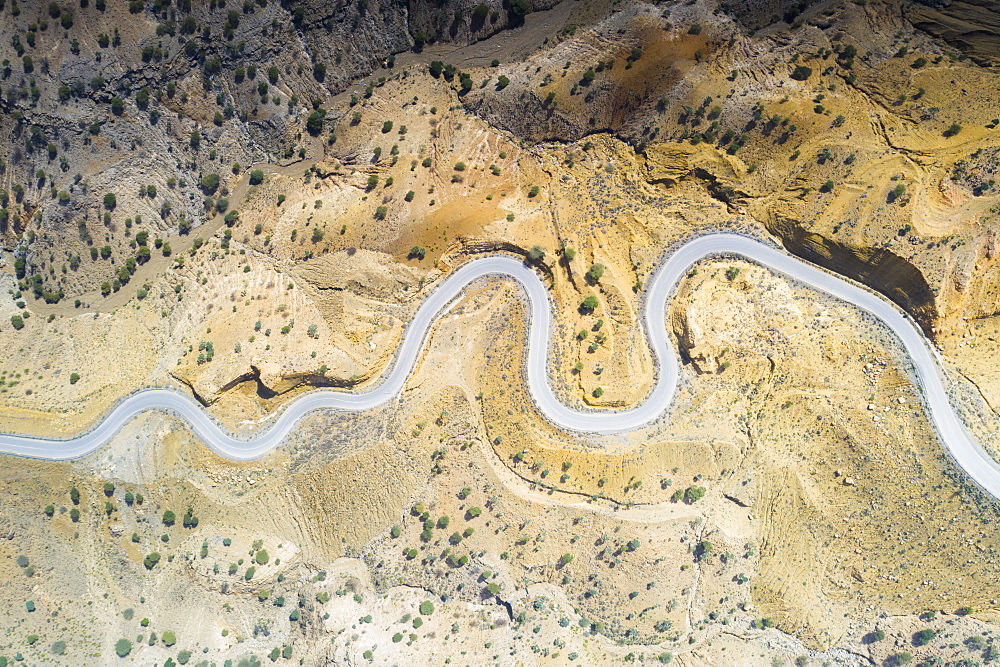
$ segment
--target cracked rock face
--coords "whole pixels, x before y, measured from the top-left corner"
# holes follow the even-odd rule
[[[420,280],[420,272],[409,266],[393,261],[389,255],[364,249],[351,250],[328,254],[295,267],[296,275],[317,290],[350,291],[358,295],[379,299],[402,301],[406,298],[409,290],[413,290]]]
[[[694,273],[675,300],[677,306],[672,309],[672,326],[683,356],[689,360],[698,373],[722,373],[735,359],[758,352],[756,342],[764,338],[775,317],[797,318],[803,316],[788,282],[752,264],[735,261],[728,265],[717,263],[709,264],[704,272]],[[767,304],[758,303],[753,295],[759,288],[767,292]]]
[[[250,356],[221,354],[208,362],[196,352],[187,355],[171,375],[188,385],[204,405],[214,404],[226,393],[237,389],[254,392],[261,398],[271,398],[305,385],[349,387],[380,373],[392,358],[402,331],[419,301],[417,297],[422,271],[391,260],[386,254],[365,250],[333,252],[289,269],[294,289],[287,289],[286,280],[271,279],[269,290],[273,298],[251,300],[248,315],[238,322],[203,322],[213,330],[213,349],[223,350],[247,344],[247,334],[268,341],[269,348]],[[272,354],[274,349],[282,350],[282,355]],[[262,324],[257,330],[254,320]]]

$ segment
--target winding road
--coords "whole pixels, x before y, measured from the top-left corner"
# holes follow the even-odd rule
[[[918,327],[892,304],[882,298],[774,248],[744,236],[728,233],[712,233],[689,241],[674,251],[648,281],[644,304],[643,321],[659,372],[654,388],[643,402],[629,410],[580,412],[569,408],[558,400],[548,383],[546,366],[552,319],[548,292],[534,270],[512,257],[496,256],[473,260],[460,268],[433,290],[418,310],[404,334],[395,362],[378,386],[359,392],[315,390],[289,403],[271,424],[245,440],[226,431],[190,397],[176,390],[159,388],[140,390],[121,401],[93,429],[71,439],[52,439],[0,433],[0,453],[51,460],[67,460],[81,457],[103,446],[129,421],[145,410],[172,411],[188,421],[193,432],[216,453],[234,460],[254,460],[282,443],[303,416],[316,409],[333,409],[360,412],[379,406],[399,395],[413,369],[432,325],[469,283],[483,276],[500,275],[515,279],[527,293],[531,310],[527,367],[528,388],[539,410],[554,424],[567,430],[603,434],[629,431],[653,422],[669,408],[676,389],[679,362],[666,327],[666,305],[677,284],[695,262],[710,256],[722,254],[742,256],[821,291],[847,301],[882,320],[899,338],[913,363],[935,429],[955,461],[976,484],[1000,500],[1000,467],[971,436],[949,402],[936,359],[936,354]]]

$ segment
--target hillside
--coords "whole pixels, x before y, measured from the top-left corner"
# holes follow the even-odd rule
[[[731,230],[757,237],[883,294],[911,314],[940,351],[955,403],[989,450],[1000,420],[998,353],[1000,82],[995,66],[995,13],[988,3],[772,2],[687,3],[590,0],[425,3],[199,0],[0,2],[0,430],[61,438],[87,429],[123,396],[148,385],[178,387],[236,433],[250,434],[294,398],[316,387],[367,388],[391,363],[406,325],[427,293],[465,261],[498,251],[529,259],[549,285],[556,321],[549,377],[561,400],[577,408],[622,408],[643,400],[657,376],[639,319],[644,285],[672,246],[707,231]],[[113,656],[121,638],[136,663],[252,664],[251,659],[318,664],[599,664],[623,661],[698,664],[896,664],[911,659],[997,660],[997,505],[967,483],[937,441],[900,345],[859,311],[749,262],[722,257],[695,266],[671,302],[668,325],[682,354],[682,386],[668,420],[620,437],[575,436],[556,429],[537,412],[524,387],[525,303],[509,281],[481,279],[441,318],[401,399],[367,414],[311,414],[282,448],[245,465],[217,457],[168,413],[144,413],[101,450],[79,461],[49,463],[4,457],[1,557],[10,622],[0,629],[0,657],[71,665]]]

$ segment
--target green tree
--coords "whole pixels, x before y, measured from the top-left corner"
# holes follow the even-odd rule
[[[166,510],[162,517],[162,521],[165,525],[170,526],[174,525],[175,521],[175,516],[174,512],[170,510]]]
[[[930,643],[937,636],[937,632],[932,629],[928,628],[917,632],[913,636],[913,641],[916,646],[924,646]]]
[[[209,195],[214,194],[218,188],[220,183],[220,176],[216,173],[210,173],[203,176],[200,182],[200,186],[205,193]]]
[[[24,328],[25,324],[23,318],[19,315],[13,315],[10,319],[12,327],[16,330],[20,330]]]
[[[263,565],[269,563],[269,555],[267,551],[263,549],[261,549],[256,552],[255,561],[259,564]]]
[[[322,132],[326,114],[325,110],[321,109],[317,109],[312,112],[307,119],[306,128],[310,135],[315,136]]]
[[[249,181],[251,185],[255,185],[259,184],[263,181],[264,177],[263,171],[259,169],[254,169],[250,173]]]
[[[116,197],[115,193],[108,193],[104,195],[103,202],[104,206],[107,210],[111,210],[115,209],[117,204]]]
[[[605,265],[598,263],[591,266],[586,273],[586,279],[592,283],[598,283],[603,276],[605,271]]]
[[[581,309],[585,312],[591,313],[599,307],[599,303],[596,297],[592,295],[585,298],[581,304]]]
[[[795,67],[791,74],[791,78],[795,80],[802,81],[808,80],[812,75],[812,68],[802,65],[798,65],[800,66]]]
[[[434,613],[435,608],[433,603],[429,600],[424,600],[419,607],[420,614],[428,616]]]
[[[157,565],[161,558],[160,554],[156,552],[151,553],[146,555],[143,562],[147,570],[151,570]]]
[[[705,487],[697,486],[690,486],[684,492],[684,499],[686,503],[691,504],[703,498],[706,493]]]
[[[171,631],[167,631],[163,633],[162,638],[161,638],[165,646],[170,647],[176,644],[177,639],[175,633]]]
[[[510,6],[511,10],[512,23],[519,24],[523,21],[523,17],[532,12],[533,8],[530,0],[511,0]]]
[[[530,261],[536,263],[542,261],[545,255],[545,249],[539,245],[534,245],[528,252],[528,257]]]
[[[132,643],[128,639],[122,638],[116,642],[115,647],[115,651],[119,657],[125,657],[131,652],[132,648]]]

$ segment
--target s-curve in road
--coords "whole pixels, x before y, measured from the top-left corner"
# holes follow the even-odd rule
[[[575,411],[558,401],[547,380],[546,365],[552,320],[548,292],[534,270],[512,257],[496,256],[474,260],[461,267],[429,294],[405,332],[395,363],[377,386],[362,392],[315,390],[289,403],[272,424],[246,439],[230,434],[188,396],[170,389],[146,389],[126,397],[92,429],[74,438],[59,440],[0,433],[0,453],[54,460],[72,459],[86,455],[105,444],[129,421],[145,410],[172,411],[187,420],[195,434],[218,454],[238,461],[257,458],[280,444],[303,416],[315,409],[332,409],[360,412],[382,405],[400,393],[414,367],[431,326],[453,300],[472,280],[491,275],[507,276],[520,284],[528,298],[531,310],[526,371],[529,390],[539,410],[556,425],[568,430],[602,434],[629,431],[653,422],[668,409],[676,389],[678,370],[677,356],[666,328],[667,299],[694,262],[716,254],[740,255],[816,289],[845,300],[879,318],[897,335],[910,357],[937,432],[959,466],[981,487],[1000,500],[1000,467],[971,436],[949,402],[934,355],[920,329],[897,308],[880,297],[806,263],[786,253],[746,237],[729,233],[714,233],[691,240],[677,249],[648,281],[643,321],[658,369],[657,383],[643,402],[627,411]]]

